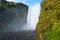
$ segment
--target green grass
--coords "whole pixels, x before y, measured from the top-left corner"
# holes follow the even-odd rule
[[[60,23],[55,25],[54,24],[53,28],[47,28],[46,32],[45,33],[47,36],[47,40],[60,40]]]
[[[42,4],[41,5],[42,7],[41,12],[39,18],[39,20],[37,24],[36,31],[36,36],[37,34],[36,40],[38,40],[39,37],[39,40],[60,40],[60,18],[56,15],[59,15],[60,13],[60,0],[43,0]],[[58,18],[59,18],[59,19],[58,20]]]

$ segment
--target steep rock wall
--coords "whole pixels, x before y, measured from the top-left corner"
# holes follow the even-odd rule
[[[27,22],[28,9],[28,6],[26,6],[22,4],[19,6],[11,7],[7,9],[6,9],[2,7],[0,7],[0,32],[6,32],[17,31],[21,30],[21,29]]]

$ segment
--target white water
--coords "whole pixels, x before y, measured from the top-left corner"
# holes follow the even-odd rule
[[[29,8],[27,20],[27,25],[24,25],[26,26],[22,29],[27,30],[35,30],[36,26],[37,22],[38,24],[38,20],[40,13],[40,7],[41,9],[40,4],[35,4],[37,5],[29,6]]]

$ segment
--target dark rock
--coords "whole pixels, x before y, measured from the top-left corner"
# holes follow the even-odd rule
[[[0,40],[35,40],[35,31],[31,30],[32,31],[26,31],[14,32],[10,32],[8,33],[9,32],[4,33],[0,33]]]

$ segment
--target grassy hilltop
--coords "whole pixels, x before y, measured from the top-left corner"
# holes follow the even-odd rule
[[[4,1],[0,3],[0,8],[9,9],[7,8],[16,7],[14,8],[21,6],[28,6],[23,4],[24,3],[18,3],[12,2]]]
[[[36,31],[36,40],[60,40],[60,0],[43,0],[42,4],[40,5],[42,6],[41,13],[39,17],[39,20],[37,24]]]

